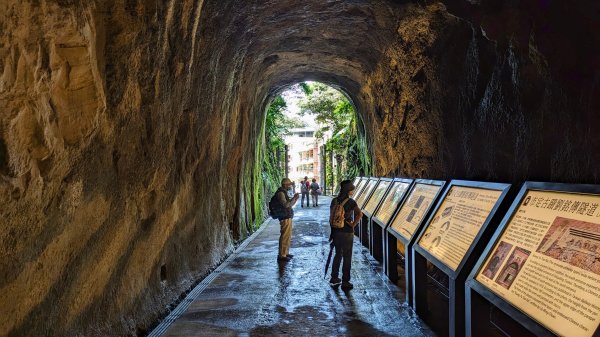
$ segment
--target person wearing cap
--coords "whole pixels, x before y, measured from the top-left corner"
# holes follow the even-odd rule
[[[333,199],[330,208],[333,208],[334,203],[340,204],[347,200],[343,205],[345,224],[343,228],[331,228],[331,234],[330,238],[333,242],[335,249],[335,255],[333,260],[330,284],[334,286],[341,284],[342,290],[349,290],[354,287],[350,281],[350,274],[354,232],[354,228],[358,223],[362,217],[362,213],[355,200],[352,199],[355,188],[351,180],[345,180],[340,183],[340,191],[337,197]],[[339,270],[343,260],[342,271],[342,279],[339,278]]]
[[[298,199],[299,197],[299,193],[295,193],[291,198],[287,195],[292,185],[292,181],[288,178],[284,178],[281,183],[281,187],[276,192],[277,199],[286,210],[286,216],[280,218],[280,232],[278,256],[277,260],[280,262],[288,262],[294,255],[289,254],[289,250],[291,241],[292,227],[293,210],[292,208]]]

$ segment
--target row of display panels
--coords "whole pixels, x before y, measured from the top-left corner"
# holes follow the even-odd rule
[[[524,184],[472,272],[468,283],[477,291],[494,303],[504,301],[555,334],[565,336],[593,336],[598,334],[600,319],[600,207],[600,186],[555,184],[529,182]],[[360,208],[408,242],[417,234],[415,248],[441,263],[450,272],[459,270],[464,259],[508,192],[511,185],[504,184],[451,181],[446,187],[438,181],[360,177],[355,180],[356,192],[354,196]],[[438,199],[428,218],[423,218]]]

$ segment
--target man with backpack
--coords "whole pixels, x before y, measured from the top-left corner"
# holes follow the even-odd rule
[[[354,287],[350,281],[350,274],[354,232],[354,228],[358,223],[362,217],[362,213],[356,202],[351,198],[354,193],[355,187],[350,180],[343,180],[341,184],[340,192],[337,197],[332,200],[330,208],[330,218],[331,234],[330,238],[335,249],[335,255],[333,261],[330,283],[333,287],[341,284],[342,290],[349,290]],[[342,279],[339,278],[339,269],[343,259],[342,274]]]
[[[310,184],[306,175],[301,183],[301,207],[303,207],[305,198],[306,200],[306,207],[309,207],[309,192]]]
[[[288,191],[292,185],[292,181],[288,178],[284,178],[281,183],[281,187],[276,192],[271,199],[269,203],[269,211],[272,217],[280,221],[280,232],[278,258],[276,259],[280,262],[288,262],[293,256],[289,252],[292,230],[293,206],[299,198],[299,193],[295,193],[293,197],[288,197]]]

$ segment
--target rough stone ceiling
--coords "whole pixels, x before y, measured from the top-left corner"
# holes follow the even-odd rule
[[[227,32],[215,34],[227,37],[223,42],[227,43],[225,50],[235,51],[236,56],[244,59],[244,70],[253,84],[258,84],[262,92],[268,92],[269,96],[296,82],[306,80],[317,80],[341,87],[354,98],[367,72],[371,70],[380,58],[389,40],[393,37],[397,25],[396,14],[388,2],[382,1],[351,1],[329,0],[325,1],[241,1],[224,4],[220,2],[207,2],[203,10],[204,14],[215,13],[204,16],[213,22],[204,23],[203,27],[219,27]]]

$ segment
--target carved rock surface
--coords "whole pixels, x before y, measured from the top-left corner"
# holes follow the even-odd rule
[[[554,1],[478,1],[448,0],[443,2],[312,0],[299,1],[251,0],[183,0],[179,1],[105,0],[1,0],[0,13],[0,336],[73,336],[134,335],[146,332],[179,296],[232,250],[235,239],[246,236],[256,219],[250,185],[258,183],[252,177],[267,104],[277,93],[300,80],[318,80],[340,88],[354,101],[362,119],[377,174],[433,178],[483,179],[519,183],[525,180],[598,183],[600,179],[599,56],[598,2],[584,0],[571,4]]]

